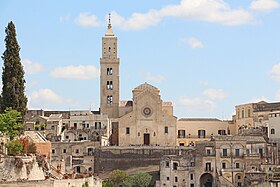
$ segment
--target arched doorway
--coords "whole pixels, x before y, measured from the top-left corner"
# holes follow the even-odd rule
[[[212,187],[213,185],[213,177],[212,175],[208,173],[203,173],[205,174],[201,175],[200,180],[200,187]]]

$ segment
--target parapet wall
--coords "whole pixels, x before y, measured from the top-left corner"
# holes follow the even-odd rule
[[[95,149],[94,162],[95,174],[99,175],[102,178],[106,178],[110,172],[117,169],[126,170],[130,170],[134,168],[137,168],[153,166],[159,166],[161,157],[164,155],[185,155],[189,154],[195,149],[191,147],[168,147],[148,146],[136,147],[130,146],[128,147],[104,147],[99,149]]]

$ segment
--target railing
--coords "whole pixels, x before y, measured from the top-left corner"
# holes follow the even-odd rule
[[[84,156],[94,156],[94,152],[84,152]]]
[[[220,153],[220,157],[225,157],[226,158],[230,157],[237,158],[243,158],[244,156],[244,154],[236,154],[228,153],[226,154]]]
[[[206,153],[203,155],[207,157],[208,155],[209,157],[212,156],[216,156],[215,152],[210,152],[212,153]]]
[[[205,168],[205,172],[213,172],[214,170],[214,168],[212,167],[205,167],[204,170]]]
[[[83,164],[83,160],[72,160],[72,164],[74,165],[78,165]]]

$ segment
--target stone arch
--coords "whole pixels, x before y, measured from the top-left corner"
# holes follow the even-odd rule
[[[235,181],[236,186],[237,185],[241,184],[242,186],[243,178],[243,174],[242,173],[239,173],[235,174],[235,179],[234,177]]]
[[[214,186],[214,182],[213,177],[210,173],[205,173],[201,175],[200,178],[200,187],[212,187]]]
[[[72,141],[76,139],[76,137],[75,133],[70,131],[70,132],[65,133],[65,140],[71,140]],[[67,137],[68,137],[68,138],[67,139]]]
[[[78,166],[73,167],[74,172],[77,173],[87,173],[87,169],[85,167],[81,165],[76,165]]]
[[[52,137],[57,136],[53,133],[49,133],[46,135],[46,139],[51,141],[52,139]]]
[[[223,159],[220,163],[221,165],[219,166],[223,169],[226,169],[230,167],[231,167],[230,164],[229,160],[224,159],[224,161]],[[226,168],[223,168],[223,163],[226,163]]]

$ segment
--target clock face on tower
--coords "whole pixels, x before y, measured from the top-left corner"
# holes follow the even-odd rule
[[[152,112],[151,108],[147,107],[144,107],[143,111],[143,115],[146,117],[147,117],[151,116]]]

